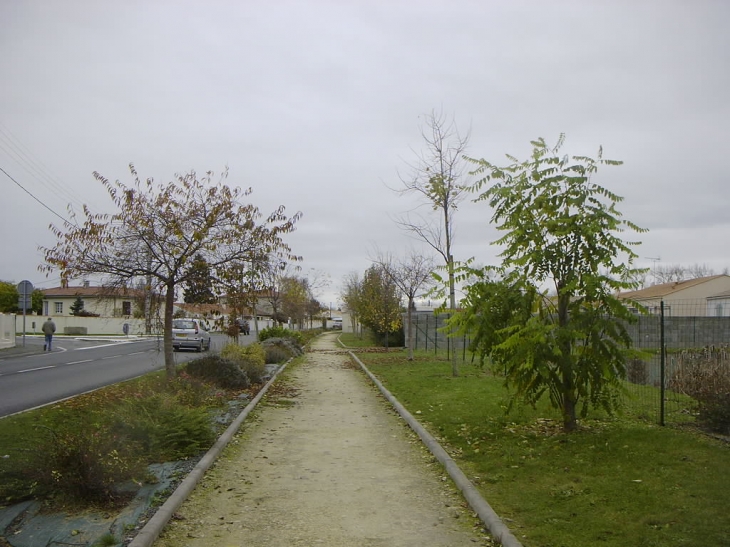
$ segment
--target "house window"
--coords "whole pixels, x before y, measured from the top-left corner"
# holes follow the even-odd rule
[[[723,316],[723,307],[722,303],[718,303],[716,306],[716,316],[721,317]]]
[[[62,315],[63,313],[63,302],[54,302],[54,313],[57,315]]]
[[[131,302],[129,301],[123,301],[122,304],[122,315],[131,315]]]

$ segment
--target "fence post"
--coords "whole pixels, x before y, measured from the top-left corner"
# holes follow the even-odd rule
[[[447,349],[447,359],[450,360],[451,358],[451,352],[454,351],[454,345],[450,335],[449,337],[450,331],[450,327],[447,331],[446,335]],[[447,324],[451,317],[450,313],[447,317],[446,322],[447,322]]]
[[[426,315],[426,323],[424,333],[425,331],[425,351],[428,351],[428,331],[429,317],[430,316]]]
[[[665,355],[665,326],[664,321],[665,317],[664,312],[664,301],[661,299],[660,306],[660,398],[661,396],[660,404],[660,425],[665,426],[665,372],[666,368]]]
[[[438,356],[438,317],[436,314],[434,317],[434,354]]]
[[[420,325],[419,324],[420,322],[417,314],[412,314],[416,316],[414,318],[412,315],[412,322],[415,323],[415,334],[414,347],[413,349],[417,350],[418,348],[418,333]],[[412,327],[413,329],[413,324]]]

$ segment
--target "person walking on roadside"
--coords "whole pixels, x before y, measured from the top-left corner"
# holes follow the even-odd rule
[[[42,327],[42,330],[45,336],[44,351],[52,351],[52,341],[53,335],[56,330],[56,326],[50,317],[49,317]]]

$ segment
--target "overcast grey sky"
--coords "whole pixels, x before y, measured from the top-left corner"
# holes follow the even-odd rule
[[[523,159],[530,151],[529,140],[542,137],[552,144],[565,131],[564,153],[594,155],[601,144],[606,158],[623,160],[626,164],[599,172],[597,181],[625,198],[621,209],[625,217],[650,230],[638,251],[644,266],[659,256],[662,264],[705,264],[719,272],[729,265],[730,227],[727,156],[730,121],[730,2],[723,0],[428,1],[322,0],[280,1],[157,1],[0,0],[0,164],[27,192],[0,172],[0,280],[29,279],[42,288],[59,284],[36,272],[42,257],[36,247],[55,243],[47,225],[61,222],[47,207],[64,216],[67,203],[87,203],[95,211],[109,211],[109,201],[91,172],[130,182],[127,164],[133,161],[142,176],[168,182],[176,172],[231,169],[228,184],[253,187],[252,202],[267,212],[282,204],[305,215],[288,241],[306,259],[302,268],[328,272],[333,283],[319,298],[335,304],[343,276],[350,271],[364,272],[375,247],[396,252],[421,245],[397,228],[392,218],[416,206],[415,199],[397,196],[387,187],[399,184],[397,174],[422,146],[419,124],[434,107],[454,116],[461,129],[471,128],[470,156],[501,163],[506,152]],[[473,256],[482,264],[497,264],[489,205],[464,202],[456,217],[455,256],[459,261]]]

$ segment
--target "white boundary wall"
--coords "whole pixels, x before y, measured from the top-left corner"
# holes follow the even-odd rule
[[[145,333],[145,323],[143,319],[121,318],[87,317],[65,316],[50,316],[56,325],[56,335],[64,335],[66,327],[79,327],[86,328],[86,335],[124,335],[123,324],[129,324],[129,335],[139,335]],[[26,334],[42,334],[42,325],[47,320],[47,316],[32,315],[26,317]],[[23,319],[21,315],[15,317],[15,329],[18,334],[22,334],[23,328]]]
[[[16,318],[15,314],[0,314],[0,348],[10,348],[15,346],[15,332]],[[21,328],[22,326],[22,315],[21,317]]]

